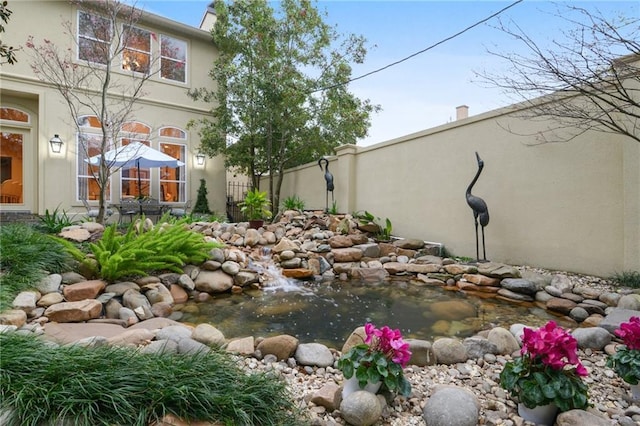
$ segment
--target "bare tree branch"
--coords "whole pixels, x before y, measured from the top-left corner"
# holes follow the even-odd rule
[[[502,59],[509,65],[508,72],[498,75],[481,72],[475,73],[487,85],[500,88],[516,97],[521,103],[515,115],[530,120],[540,120],[551,124],[549,129],[535,134],[539,143],[569,141],[588,131],[619,134],[640,142],[640,18],[620,16],[612,18],[603,16],[600,12],[572,6],[566,6],[555,14],[567,22],[570,29],[562,32],[563,38],[553,42],[551,48],[545,49],[514,22],[502,22],[496,27],[524,45],[526,53],[522,54],[489,50],[490,54]],[[510,131],[509,126],[503,127]]]

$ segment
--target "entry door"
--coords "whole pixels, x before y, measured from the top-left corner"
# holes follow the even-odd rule
[[[28,144],[30,140],[28,131],[19,129],[13,130],[4,127],[0,133],[1,137],[0,142],[0,204],[8,210],[30,210],[30,203],[32,195],[24,192],[30,188],[31,181],[25,172],[26,165],[25,163],[26,153],[29,148]]]

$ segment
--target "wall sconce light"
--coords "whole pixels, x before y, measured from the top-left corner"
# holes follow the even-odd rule
[[[200,166],[204,165],[205,161],[205,155],[201,153],[197,153],[195,157],[196,157],[196,162],[198,166]]]
[[[55,134],[53,138],[48,142],[50,142],[51,150],[54,153],[60,153],[62,148],[63,142],[60,138],[58,134]]]

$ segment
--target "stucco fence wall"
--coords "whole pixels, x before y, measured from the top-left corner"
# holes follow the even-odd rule
[[[549,124],[519,119],[504,109],[472,117],[368,147],[342,146],[330,160],[329,167],[334,177],[338,211],[345,213],[366,210],[381,218],[389,218],[393,225],[393,235],[442,243],[454,255],[476,257],[473,215],[465,200],[465,191],[477,170],[475,151],[479,153],[486,165],[472,192],[487,202],[491,220],[485,230],[487,259],[512,264],[521,264],[606,277],[616,272],[640,269],[640,144],[618,135],[589,132],[569,142],[531,145],[534,139],[510,133],[507,128],[522,134],[535,134],[537,127],[544,128]],[[284,178],[280,200],[295,194],[304,200],[308,209],[325,209],[325,183],[322,172],[316,162],[288,170]]]

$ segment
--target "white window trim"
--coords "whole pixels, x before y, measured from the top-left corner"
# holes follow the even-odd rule
[[[141,27],[133,25],[127,24],[122,24],[122,34],[126,34],[125,27],[129,27],[144,31],[149,34],[149,51],[144,51],[136,48],[130,47],[125,44],[126,38],[123,39],[120,68],[119,66],[120,71],[129,72],[133,72],[134,74],[145,75],[151,75],[155,72],[153,71],[154,59],[154,38],[153,36],[154,32],[148,29]],[[125,59],[124,55],[127,50],[143,54],[148,54],[149,58],[149,68],[147,73],[142,72],[138,71],[128,70],[124,67],[124,63]]]
[[[80,14],[84,13],[85,14],[90,15],[97,16],[106,20],[106,21],[110,21],[108,19],[99,14],[93,14],[90,12],[78,9],[77,11],[76,22],[77,27],[76,30],[77,35],[76,40],[76,58],[78,61],[82,61],[100,66],[106,67],[107,64],[99,62],[95,62],[88,59],[80,58],[80,39],[82,38],[96,42],[100,43],[109,44],[109,49],[110,54],[111,56],[112,43],[112,39],[108,40],[102,40],[97,38],[84,35],[81,35],[80,30]],[[109,24],[111,36],[113,39],[113,32],[112,23],[108,22]]]
[[[158,44],[158,49],[160,60],[158,74],[160,80],[180,84],[187,84],[188,78],[188,67],[189,59],[188,55],[189,49],[189,45],[188,41],[177,37],[169,36],[169,35],[160,33]],[[184,81],[181,81],[164,77],[161,76],[162,70],[162,60],[165,59],[169,60],[178,63],[182,62],[177,59],[162,55],[162,38],[165,37],[184,42],[185,46],[184,73]]]

